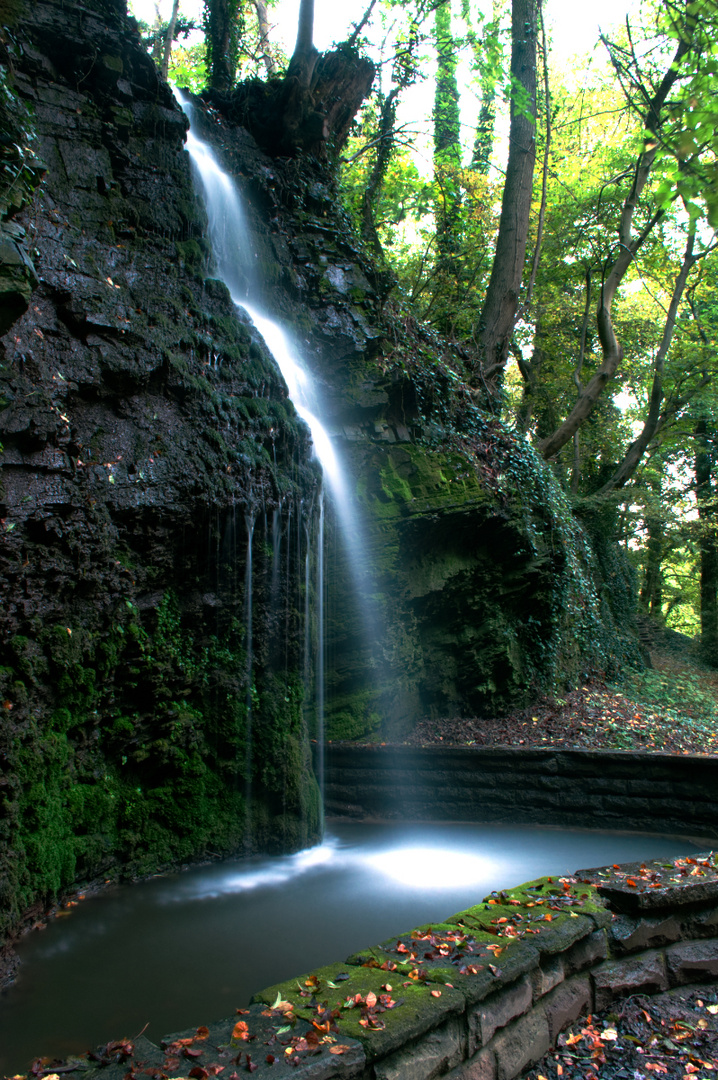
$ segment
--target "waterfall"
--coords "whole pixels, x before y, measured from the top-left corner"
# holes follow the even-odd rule
[[[320,494],[320,503],[317,557],[318,628],[317,639],[317,744],[318,748],[317,769],[322,808],[324,807],[325,781],[324,750],[325,739],[324,722],[325,661],[324,604],[324,495],[322,490]]]
[[[245,846],[250,851],[252,847],[252,834],[251,813],[253,754],[252,748],[253,694],[253,537],[255,520],[248,513],[245,517],[247,532],[247,541],[244,590],[245,604],[245,621],[246,677],[247,681],[246,698],[245,794],[246,818],[245,825]]]
[[[328,434],[318,416],[322,406],[314,381],[299,359],[298,349],[284,328],[263,309],[261,301],[262,284],[257,275],[252,240],[240,194],[232,178],[222,169],[210,148],[195,135],[190,126],[186,144],[202,191],[209,224],[209,236],[219,274],[229,289],[233,302],[247,313],[279,367],[295,409],[310,429],[315,454],[322,467],[324,479],[329,488],[354,573],[358,578],[366,574],[365,544],[347,487],[346,474]],[[175,91],[176,99],[192,124],[194,108]]]
[[[322,466],[324,482],[329,489],[353,575],[357,584],[365,574],[366,548],[347,488],[345,473],[328,433],[318,417],[321,407],[313,380],[298,358],[298,351],[287,332],[261,307],[261,283],[257,277],[251,237],[240,195],[234,182],[221,167],[209,147],[199,139],[190,128],[187,134],[187,146],[207,213],[210,239],[219,275],[227,286],[234,303],[248,315],[278,365],[297,413],[309,427],[315,455]],[[325,508],[323,492],[320,496],[316,558],[317,632],[314,687],[315,695],[318,781],[323,794],[325,675],[324,554]],[[309,606],[311,557],[311,528],[306,525],[307,543],[305,567],[305,650],[304,671],[305,693],[311,684],[311,623]],[[251,756],[251,673],[249,669],[247,694],[248,752]],[[251,532],[248,521],[248,566],[245,593],[251,599]],[[175,91],[178,102],[192,124],[193,106]],[[273,522],[274,574],[278,555],[278,536],[275,532],[276,516]],[[252,629],[249,621],[247,633],[250,646]],[[251,761],[248,757],[247,770],[251,775]]]
[[[304,639],[303,662],[303,683],[306,702],[309,698],[311,683],[311,610],[310,602],[311,586],[311,534],[310,521],[306,521],[305,528],[306,546],[304,562]]]

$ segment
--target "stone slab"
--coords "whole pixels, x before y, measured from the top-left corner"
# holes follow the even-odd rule
[[[581,1015],[591,1011],[593,998],[590,979],[588,975],[578,975],[568,980],[562,984],[550,994],[542,1002],[548,1023],[550,1040],[554,1043],[560,1032]]]
[[[534,1003],[546,995],[563,981],[565,977],[563,958],[559,956],[547,956],[542,959],[538,968],[531,973]]]
[[[293,1005],[296,1016],[309,1021],[321,1020],[327,1009],[337,1012],[336,1023],[341,1043],[354,1039],[362,1045],[368,1062],[374,1062],[416,1041],[449,1019],[451,1015],[463,1013],[465,1006],[464,996],[458,990],[440,984],[397,977],[397,973],[390,973],[371,968],[335,964],[316,969],[308,975],[274,985],[254,995],[253,1002],[271,1004],[279,996]],[[346,1003],[358,995],[365,1001],[370,992],[380,998],[387,984],[391,985],[390,997],[399,1005],[377,1014],[376,1019],[381,1026],[364,1026],[359,1022],[364,1017],[361,1004],[347,1008]],[[299,990],[306,985],[308,990]]]
[[[189,1058],[182,1053],[180,1041],[196,1037],[197,1028],[170,1034],[161,1039],[165,1052],[162,1072],[169,1077],[186,1077],[190,1069],[196,1066],[206,1069],[210,1066],[229,1067],[230,1072],[251,1073],[259,1080],[265,1077],[297,1076],[306,1080],[351,1080],[362,1075],[367,1059],[360,1042],[336,1033],[317,1031],[309,1019],[289,1015],[284,1009],[272,1009],[266,1004],[254,1004],[247,1010],[225,1019],[207,1025],[205,1037],[192,1043],[190,1050],[201,1052],[198,1057]],[[238,1022],[247,1025],[237,1038],[232,1036]]]
[[[606,961],[591,972],[594,989],[594,1004],[597,1011],[608,1006],[614,999],[636,993],[655,993],[668,989],[668,980],[665,959],[661,952],[653,950],[636,956],[617,961]]]
[[[608,941],[606,931],[602,929],[596,931],[574,945],[561,957],[565,974],[570,975],[580,972],[599,961],[605,959],[608,954]]]
[[[497,1080],[513,1080],[523,1069],[541,1059],[550,1050],[550,1041],[548,1023],[543,1011],[539,1005],[525,1016],[515,1021],[496,1035],[490,1046],[496,1055],[497,1069]]]
[[[593,885],[615,911],[631,915],[639,912],[664,910],[670,911],[692,905],[705,904],[718,905],[718,857],[713,851],[692,856],[669,860],[653,860],[642,863],[627,863],[612,867],[603,867],[577,871],[576,875],[580,880]]]
[[[707,910],[695,912],[686,915],[681,924],[681,935],[683,939],[704,938],[718,936],[718,907],[714,907]]]
[[[385,970],[385,976],[394,980],[400,975],[404,977],[413,971],[420,970],[427,982],[449,985],[463,994],[466,1004],[470,1006],[512,983],[538,966],[539,955],[533,945],[476,931],[463,923],[463,913],[453,917],[454,922],[432,925],[433,941],[451,940],[451,935],[465,936],[470,948],[463,950],[459,959],[452,960],[451,955],[427,960],[427,951],[434,948],[422,938],[417,939],[414,934],[424,934],[429,928],[423,927],[412,933],[389,939],[378,946],[364,950],[348,958],[348,964],[363,964],[375,969],[382,965],[397,965],[397,971]],[[406,954],[415,956],[413,960],[405,961]]]
[[[492,1049],[486,1048],[479,1051],[470,1059],[464,1062],[446,1076],[445,1080],[496,1080],[497,1067],[495,1055]]]
[[[682,985],[696,981],[718,978],[718,939],[706,939],[701,941],[691,942],[683,942],[670,946],[665,953],[669,979],[671,986]]]
[[[610,928],[611,949],[615,956],[670,944],[681,939],[682,933],[680,921],[675,915],[669,914],[654,916],[633,916],[620,914],[615,917]]]
[[[451,1017],[447,1022],[429,1032],[422,1038],[415,1041],[408,1047],[393,1053],[374,1064],[374,1080],[432,1080],[457,1066],[465,1055],[464,1027],[459,1017]]]
[[[467,1013],[468,1039],[468,1052],[470,1056],[480,1047],[486,1045],[498,1030],[506,1026],[509,1022],[526,1013],[532,1007],[532,989],[531,980],[527,975],[517,982],[495,993]]]

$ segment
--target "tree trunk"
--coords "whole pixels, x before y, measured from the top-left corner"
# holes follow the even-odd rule
[[[208,0],[204,24],[209,68],[209,85],[214,89],[224,93],[231,89],[234,80],[237,45],[237,33],[236,18],[239,0]]]
[[[664,326],[662,338],[654,362],[654,374],[647,416],[642,429],[638,436],[629,446],[621,462],[611,478],[601,489],[600,495],[624,486],[634,473],[651,441],[657,432],[661,418],[661,408],[663,401],[663,378],[666,358],[673,336],[680,302],[686,287],[690,271],[700,256],[694,255],[695,221],[691,227],[681,268],[676,280],[671,301]]]
[[[309,92],[314,70],[319,54],[313,43],[314,0],[301,0],[299,13],[297,37],[293,54],[287,72],[287,80],[296,80],[299,92],[305,94]]]
[[[269,47],[270,33],[270,29],[266,5],[263,0],[253,0],[253,3],[257,17],[259,32],[259,41],[262,58],[268,79],[274,77],[277,73],[277,66],[271,54]]]
[[[662,602],[663,596],[663,586],[662,563],[665,549],[664,534],[665,520],[653,515],[647,515],[645,521],[648,537],[646,552],[646,560],[644,581],[639,594],[639,603],[645,614],[649,614],[658,621],[663,622]]]
[[[462,0],[461,7],[462,15],[467,28],[467,39],[471,47],[478,72],[481,91],[481,103],[477,123],[471,163],[471,168],[483,175],[488,175],[493,152],[496,108],[497,78],[499,49],[499,25],[504,4],[503,0],[493,0],[491,21],[486,25],[484,34],[480,40],[473,27],[470,8],[470,0]]]
[[[553,434],[538,445],[539,452],[547,459],[552,458],[571,439],[580,425],[591,413],[607,382],[615,373],[623,357],[623,351],[617,339],[612,322],[611,309],[615,295],[628,269],[663,214],[662,210],[656,211],[638,236],[632,237],[634,216],[654,162],[659,144],[659,133],[668,97],[681,72],[681,62],[690,49],[696,25],[694,16],[688,13],[682,28],[683,32],[672,61],[655,93],[646,106],[644,117],[647,135],[643,151],[635,163],[632,185],[623,205],[618,228],[618,254],[610,267],[602,285],[596,317],[598,333],[602,351],[602,363],[584,389],[573,410]]]
[[[478,378],[490,392],[506,365],[517,312],[528,237],[535,159],[536,81],[536,41],[537,15],[541,0],[513,0],[511,73],[514,90],[512,95],[508,159],[497,242],[491,275],[479,322],[479,367]]]
[[[337,154],[347,138],[355,115],[371,88],[375,73],[374,63],[345,49],[320,56],[313,44],[314,0],[301,0],[296,46],[285,77],[264,83],[255,79],[239,83],[230,94],[215,91],[214,86],[203,94],[204,99],[232,122],[242,124],[252,135],[265,152],[276,156],[291,156],[302,150],[321,157],[326,155],[328,143]],[[230,2],[236,5],[240,0],[220,0],[224,4]]]
[[[459,95],[456,77],[456,45],[452,34],[450,0],[443,0],[435,9],[435,42],[437,53],[437,68],[433,119],[434,131],[434,177],[438,190],[435,206],[436,236],[438,257],[437,268],[452,273],[458,245],[457,229],[459,224],[460,194],[458,173],[461,163],[459,104]]]
[[[716,530],[717,526],[712,477],[715,460],[716,431],[706,418],[700,418],[695,429],[695,471],[696,493],[700,526],[699,539],[700,568],[701,650],[704,659],[713,666],[718,666],[718,546]]]
[[[179,0],[174,0],[172,11],[170,19],[165,36],[162,60],[161,65],[161,73],[163,78],[167,80],[172,47],[179,9]]]
[[[361,210],[361,233],[364,240],[372,249],[377,257],[382,258],[383,252],[376,227],[375,216],[376,204],[384,179],[394,146],[396,108],[400,87],[395,86],[384,99],[381,105],[379,120],[376,157],[362,197]]]

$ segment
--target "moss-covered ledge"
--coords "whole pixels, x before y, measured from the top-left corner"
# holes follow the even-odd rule
[[[638,992],[646,994],[718,977],[718,854],[712,852],[691,857],[578,871],[571,877],[543,878],[491,894],[476,905],[432,926],[422,926],[372,946],[346,959],[257,992],[249,1008],[214,1024],[167,1035],[159,1048],[143,1037],[106,1046],[99,1066],[78,1060],[76,1068],[101,1080],[119,1080],[140,1072],[161,1073],[173,1080],[190,1076],[205,1080],[228,1066],[264,1077],[294,1076],[315,1080],[510,1080],[549,1051],[561,1031],[581,1015],[607,1006],[616,998]]]

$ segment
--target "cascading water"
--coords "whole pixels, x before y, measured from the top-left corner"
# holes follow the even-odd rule
[[[246,565],[245,570],[245,619],[246,635],[245,639],[246,657],[246,677],[247,681],[246,698],[246,737],[245,764],[246,782],[245,795],[246,817],[245,845],[250,850],[252,845],[251,824],[251,808],[252,788],[251,781],[253,761],[252,748],[253,692],[253,550],[254,518],[249,514],[245,517],[247,532]]]
[[[211,150],[189,128],[187,135],[187,146],[203,196],[209,224],[209,234],[219,274],[229,289],[233,302],[247,313],[277,363],[297,412],[310,429],[315,454],[322,467],[324,480],[330,491],[352,572],[357,584],[367,577],[366,548],[361,528],[349,496],[344,472],[329,435],[317,415],[319,409],[318,396],[313,381],[298,359],[297,350],[286,331],[261,308],[261,283],[257,277],[251,237],[240,195],[234,182],[221,168]],[[324,682],[324,501],[320,495],[320,513],[316,559],[318,608],[317,617],[317,650],[315,690],[319,785],[323,795]],[[175,91],[178,101],[192,125],[194,108]],[[304,617],[308,635],[309,615],[307,610]],[[308,593],[309,555],[307,551],[307,597]],[[309,653],[306,638],[305,657]]]
[[[323,491],[320,495],[319,528],[317,554],[318,629],[317,676],[317,734],[318,756],[317,766],[322,808],[324,807],[325,797],[324,743],[325,739],[324,720],[325,657],[324,610],[324,537],[325,507]]]

